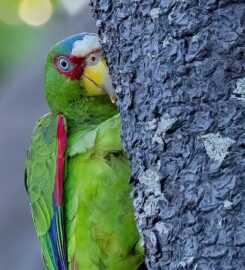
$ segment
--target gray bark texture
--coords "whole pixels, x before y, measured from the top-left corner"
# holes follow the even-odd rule
[[[132,175],[134,203],[139,230],[144,237],[146,252],[146,261],[148,269],[193,269],[197,270],[238,269],[245,269],[245,77],[245,0],[239,0],[144,0],[92,0],[92,7],[115,86],[123,125],[122,137],[132,166]]]

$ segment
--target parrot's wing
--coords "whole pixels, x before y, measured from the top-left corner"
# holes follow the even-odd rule
[[[122,142],[120,137],[121,133],[121,126],[120,115],[118,114],[98,125],[99,126],[90,130],[92,131],[78,131],[74,133],[69,136],[68,146],[67,149],[67,153],[69,156],[73,156],[77,154],[82,153],[88,150],[93,148],[95,152],[103,156],[103,152],[106,156],[109,152],[115,152],[122,151]]]
[[[26,164],[26,172],[25,183],[29,198],[34,222],[41,246],[42,254],[48,270],[67,270],[67,262],[63,210],[63,185],[66,142],[67,137],[64,117],[60,115],[47,114],[37,122],[32,138],[30,147],[28,153]]]

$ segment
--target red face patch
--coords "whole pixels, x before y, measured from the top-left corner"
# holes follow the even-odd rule
[[[54,60],[54,65],[55,63],[56,68],[60,74],[64,75],[72,80],[79,80],[81,77],[84,71],[85,65],[85,58],[72,56],[62,55],[58,56],[56,56]]]
[[[101,52],[101,49],[95,49],[97,50],[93,50],[86,55],[81,57],[79,57],[72,55],[60,55],[55,57],[54,59],[54,63],[59,73],[71,79],[72,80],[79,80],[83,74],[85,69],[86,65],[91,65],[95,64],[98,57],[98,53],[100,56]]]

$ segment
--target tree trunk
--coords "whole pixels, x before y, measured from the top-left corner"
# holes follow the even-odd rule
[[[92,0],[92,4],[103,45],[115,86],[123,125],[123,138],[132,168],[133,193],[138,227],[144,238],[146,250],[146,262],[149,269],[194,269],[198,270],[227,269],[245,269],[245,98],[245,0],[157,0],[153,1],[135,0]]]

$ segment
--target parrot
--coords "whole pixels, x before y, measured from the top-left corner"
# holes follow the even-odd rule
[[[98,269],[119,270],[129,270],[144,269],[144,246],[142,238],[139,234],[134,216],[133,200],[130,195],[132,187],[129,182],[131,170],[127,156],[123,149],[120,114],[115,102],[115,92],[98,35],[91,33],[80,33],[69,37],[55,44],[48,53],[46,62],[44,86],[46,99],[51,111],[36,122],[27,155],[25,174],[25,185],[29,200],[33,220],[41,248],[41,253],[47,270],[94,270]]]

